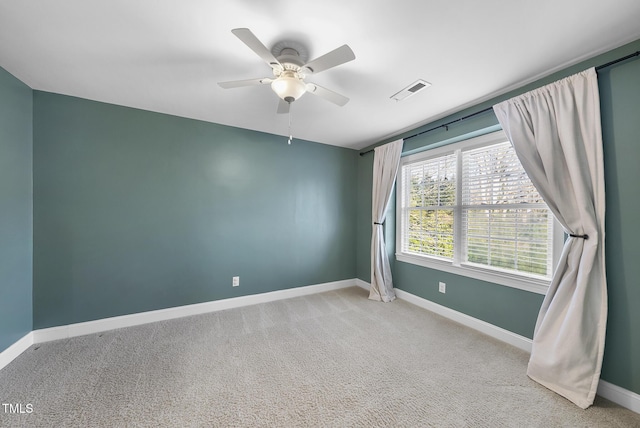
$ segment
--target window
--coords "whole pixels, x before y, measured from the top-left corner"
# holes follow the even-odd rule
[[[401,168],[398,177],[397,210],[397,260],[404,261],[541,293],[545,293],[563,241],[563,232],[525,172],[504,132],[494,133],[405,157],[401,161]]]

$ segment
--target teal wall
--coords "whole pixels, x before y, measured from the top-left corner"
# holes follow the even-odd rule
[[[640,302],[640,263],[636,260],[640,250],[640,226],[637,217],[640,207],[638,188],[640,179],[640,60],[630,60],[598,72],[601,102],[605,164],[606,198],[606,251],[609,300],[609,316],[602,379],[640,394],[640,311],[636,310]],[[543,296],[536,294],[405,263],[393,261],[395,287],[527,337],[531,338]],[[371,198],[363,195],[371,193],[371,181],[373,154],[369,153],[358,159],[358,184],[357,277],[368,282],[370,277],[368,255],[370,244],[370,225],[371,221],[370,212]],[[481,110],[503,100],[520,94],[593,66],[597,66],[639,50],[640,40],[554,74],[522,88],[406,133],[402,138]],[[497,119],[491,111],[450,126],[448,130],[442,128],[405,141],[403,152],[416,151],[447,140],[453,141],[482,132],[497,125]],[[439,280],[447,283],[447,294],[442,294],[437,291]],[[393,248],[395,242],[388,240],[387,245]],[[396,227],[389,223],[385,227]]]
[[[32,330],[32,92],[30,88],[0,67],[0,353]]]
[[[357,151],[298,140],[287,146],[286,138],[267,134],[43,92],[34,91],[34,329],[139,312],[339,280],[355,278],[355,216]],[[240,277],[240,287],[231,287],[233,275]]]
[[[640,101],[640,59],[599,72],[605,163],[606,217],[606,260],[609,304],[608,323],[603,374],[603,379],[640,394],[640,304],[640,263],[637,258],[640,253],[640,224],[638,218],[640,211]],[[640,50],[640,44],[636,44],[636,50]]]
[[[356,241],[356,267],[357,277],[365,281],[370,282],[371,256],[370,250],[371,246],[372,230],[372,182],[373,160],[373,153],[363,156],[359,156],[358,160],[357,179],[358,192],[357,193],[357,212]],[[390,262],[393,263],[394,258],[390,258]],[[394,203],[392,200],[390,205]],[[392,248],[392,245],[387,246]]]

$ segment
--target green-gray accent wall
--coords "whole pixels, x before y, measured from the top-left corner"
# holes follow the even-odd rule
[[[0,67],[0,353],[32,330],[32,164],[32,90],[5,70]]]
[[[49,93],[34,90],[34,329],[42,328],[164,308],[355,278],[355,227],[357,151],[299,140],[289,145],[284,137]],[[240,287],[232,287],[232,276],[240,276]]]
[[[606,217],[605,244],[609,307],[605,355],[602,372],[602,378],[614,384],[640,394],[640,303],[640,264],[637,259],[640,254],[640,225],[638,221],[640,210],[640,115],[640,59],[606,69],[599,73],[605,164]],[[640,44],[636,44],[636,50],[640,49]]]
[[[640,393],[640,311],[636,310],[640,302],[640,263],[636,260],[640,250],[640,225],[636,219],[640,209],[638,186],[640,181],[640,61],[636,59],[617,64],[598,73],[601,102],[605,165],[606,199],[606,252],[609,311],[605,352],[601,379],[636,393]],[[396,261],[392,258],[395,287],[526,337],[531,338],[543,296],[533,293]],[[367,282],[370,278],[370,263],[368,259],[371,224],[370,207],[371,179],[373,156],[371,152],[358,160],[358,182],[357,277]],[[591,67],[600,65],[640,50],[640,40],[561,71],[518,89],[450,116],[408,132],[399,137],[405,137],[479,111],[496,103]],[[448,130],[442,128],[405,141],[403,152],[421,150],[445,141],[453,141],[491,129],[499,122],[491,111],[450,126]],[[447,294],[437,292],[439,280],[447,284]],[[391,253],[396,242],[387,241]],[[394,229],[395,223],[387,222],[385,227]],[[391,201],[390,211],[395,209],[395,201]]]

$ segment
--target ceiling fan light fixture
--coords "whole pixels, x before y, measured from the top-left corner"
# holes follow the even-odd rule
[[[280,98],[289,103],[293,102],[302,96],[306,91],[306,84],[292,72],[285,71],[276,79],[270,84],[273,90]]]

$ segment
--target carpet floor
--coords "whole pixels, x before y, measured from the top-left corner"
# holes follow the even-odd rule
[[[403,301],[386,304],[369,301],[365,290],[355,287],[345,289],[40,344],[32,346],[0,372],[0,403],[31,404],[31,413],[13,413],[0,410],[0,427],[400,427],[640,427],[640,415],[598,397],[593,407],[583,410],[526,377],[527,353]]]

